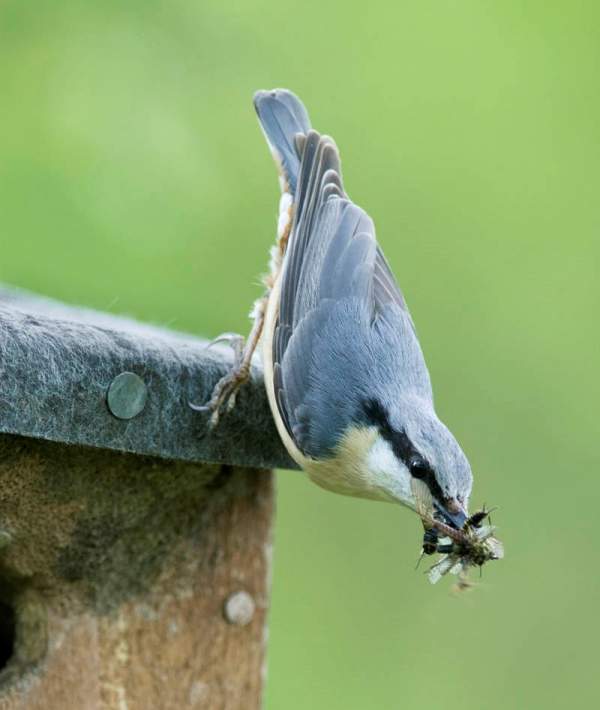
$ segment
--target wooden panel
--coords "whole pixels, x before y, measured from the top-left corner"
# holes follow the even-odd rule
[[[0,545],[0,610],[5,622],[0,627],[0,647],[12,650],[11,658],[1,673],[0,710],[108,709],[123,710],[197,708],[253,710],[260,707],[264,671],[272,506],[272,475],[265,471],[173,462],[6,436],[0,436]]]

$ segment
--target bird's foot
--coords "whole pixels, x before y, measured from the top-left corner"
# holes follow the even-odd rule
[[[205,405],[197,405],[190,402],[190,407],[197,412],[210,413],[209,428],[214,428],[218,423],[223,410],[229,412],[234,408],[237,392],[241,386],[247,382],[250,376],[250,358],[246,352],[244,336],[232,333],[224,333],[213,340],[207,347],[209,348],[219,343],[228,343],[234,351],[234,363],[230,371],[219,380],[213,390],[210,400]]]
[[[250,379],[250,373],[251,361],[261,336],[263,328],[268,295],[265,295],[256,301],[252,315],[254,320],[252,328],[247,340],[243,336],[232,333],[225,333],[214,340],[207,346],[210,347],[218,343],[228,343],[234,352],[234,363],[230,371],[215,385],[210,399],[206,404],[201,406],[190,404],[193,410],[210,413],[209,428],[214,428],[217,424],[223,410],[230,411],[234,408],[238,389]]]
[[[213,339],[206,347],[208,349],[222,343],[229,345],[234,352],[236,361],[241,359],[244,348],[245,339],[242,335],[230,332],[225,332]]]

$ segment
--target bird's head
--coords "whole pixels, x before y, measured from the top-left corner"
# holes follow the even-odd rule
[[[370,446],[366,459],[370,477],[385,496],[406,505],[422,515],[433,516],[454,527],[461,529],[467,517],[468,503],[472,485],[472,476],[470,466],[466,457],[452,434],[436,415],[430,400],[414,396],[392,403],[374,399],[365,404],[364,412],[368,425],[375,428],[377,433]]]

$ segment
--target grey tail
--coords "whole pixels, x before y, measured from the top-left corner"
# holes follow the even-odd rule
[[[290,193],[295,195],[300,165],[300,161],[296,147],[295,136],[299,134],[307,135],[311,127],[309,118],[306,110],[300,99],[291,92],[284,89],[276,89],[268,91],[258,91],[254,96],[254,104],[262,128],[269,144],[280,167]]]

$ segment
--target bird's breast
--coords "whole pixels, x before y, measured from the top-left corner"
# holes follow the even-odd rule
[[[319,460],[307,459],[303,467],[313,482],[322,487],[333,492],[340,494],[383,501],[393,501],[394,499],[386,489],[381,486],[381,482],[375,472],[369,467],[369,453],[378,437],[377,428],[354,426],[348,429],[334,450],[334,456]]]

